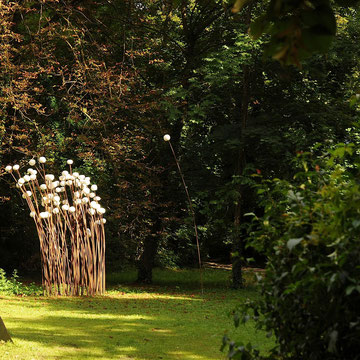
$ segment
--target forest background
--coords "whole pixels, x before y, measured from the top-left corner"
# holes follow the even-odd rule
[[[132,264],[137,264],[139,281],[151,282],[153,266],[196,266],[197,258],[192,219],[174,159],[162,135],[169,133],[183,170],[196,214],[203,260],[212,259],[222,262],[233,261],[233,287],[242,287],[241,269],[251,257],[259,267],[266,259],[246,246],[250,220],[249,213],[263,214],[263,205],[254,186],[262,179],[278,178],[291,179],[298,170],[294,161],[296,154],[309,151],[319,142],[330,146],[334,143],[352,141],[359,122],[359,115],[356,94],[359,90],[360,25],[358,12],[347,7],[335,6],[335,25],[324,15],[316,18],[329,32],[311,40],[307,49],[325,51],[304,59],[296,46],[264,46],[274,34],[259,36],[263,30],[253,25],[253,40],[247,32],[251,21],[262,15],[266,5],[252,0],[234,15],[231,4],[211,0],[197,1],[80,1],[47,0],[43,1],[0,1],[0,162],[3,170],[7,164],[25,165],[31,157],[46,156],[52,172],[57,173],[64,169],[67,159],[74,159],[74,168],[91,177],[98,184],[103,206],[107,208],[107,268],[115,271]],[[12,185],[11,179],[2,172],[0,186],[0,266],[8,271],[35,272],[40,268],[39,247],[35,229],[25,204]],[[287,34],[295,29],[288,23],[280,32]]]

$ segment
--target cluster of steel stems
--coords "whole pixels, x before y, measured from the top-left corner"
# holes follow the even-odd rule
[[[39,237],[42,268],[42,282],[45,294],[50,295],[90,295],[103,294],[105,290],[105,236],[104,225],[106,221],[103,217],[104,209],[95,201],[101,199],[93,192],[89,192],[90,179],[78,174],[72,171],[70,159],[70,170],[65,172],[59,177],[62,181],[53,182],[54,176],[45,174],[44,164],[40,163],[33,169],[28,169],[31,175],[27,174],[22,177],[17,166],[7,166],[17,184],[30,210],[30,215],[34,220]],[[62,183],[66,186],[56,187],[57,183]],[[44,181],[43,185],[39,183],[39,178]],[[96,184],[92,185],[90,189],[97,188]]]

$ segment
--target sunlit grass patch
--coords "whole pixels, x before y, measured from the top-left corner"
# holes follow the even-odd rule
[[[251,341],[263,349],[268,349],[272,343],[264,334],[256,331],[251,323],[235,331],[229,314],[238,303],[259,296],[253,288],[237,291],[226,288],[206,287],[203,295],[196,285],[193,289],[168,286],[136,287],[132,285],[118,285],[118,289],[109,290],[106,295],[90,298],[0,297],[1,315],[15,343],[0,345],[0,359],[8,360],[17,359],[135,359],[141,360],[150,359],[178,359],[189,360],[220,359],[225,357],[219,350],[225,330],[246,342]]]

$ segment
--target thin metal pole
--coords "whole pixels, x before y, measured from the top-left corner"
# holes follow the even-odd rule
[[[194,230],[196,239],[198,258],[200,273],[200,282],[202,295],[204,291],[203,282],[203,277],[202,270],[203,272],[202,266],[200,248],[198,234],[197,226],[196,222],[195,213],[192,204],[190,196],[188,190],[179,162],[177,158],[174,150],[170,141],[169,139],[168,142],[170,147],[179,171],[186,194],[188,201],[193,220]]]

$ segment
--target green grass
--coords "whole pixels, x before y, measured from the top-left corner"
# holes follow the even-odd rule
[[[153,272],[153,280],[154,284],[165,287],[173,287],[183,289],[200,289],[200,274],[198,269],[160,269],[156,268]],[[216,269],[205,269],[203,272],[203,281],[206,288],[221,288],[226,289],[230,288],[231,274],[230,270]],[[111,285],[118,284],[131,284],[135,282],[137,274],[136,269],[128,269],[127,271],[107,274],[107,283]],[[251,288],[256,280],[255,274],[251,270],[243,272],[246,287]]]
[[[136,359],[140,360],[151,359],[177,359],[190,360],[221,359],[225,357],[219,350],[224,330],[245,342],[251,341],[264,351],[272,346],[272,341],[266,338],[264,334],[255,331],[251,323],[234,330],[229,314],[235,306],[248,298],[254,298],[259,296],[253,286],[241,291],[231,290],[225,286],[229,272],[218,270],[206,270],[204,276],[205,290],[203,295],[198,288],[198,274],[194,271],[163,271],[157,270],[154,274],[155,285],[150,287],[128,285],[133,280],[131,272],[109,276],[110,283],[114,285],[104,297],[88,298],[4,297],[0,297],[0,314],[14,340],[14,344],[0,344],[0,360],[13,359]]]

